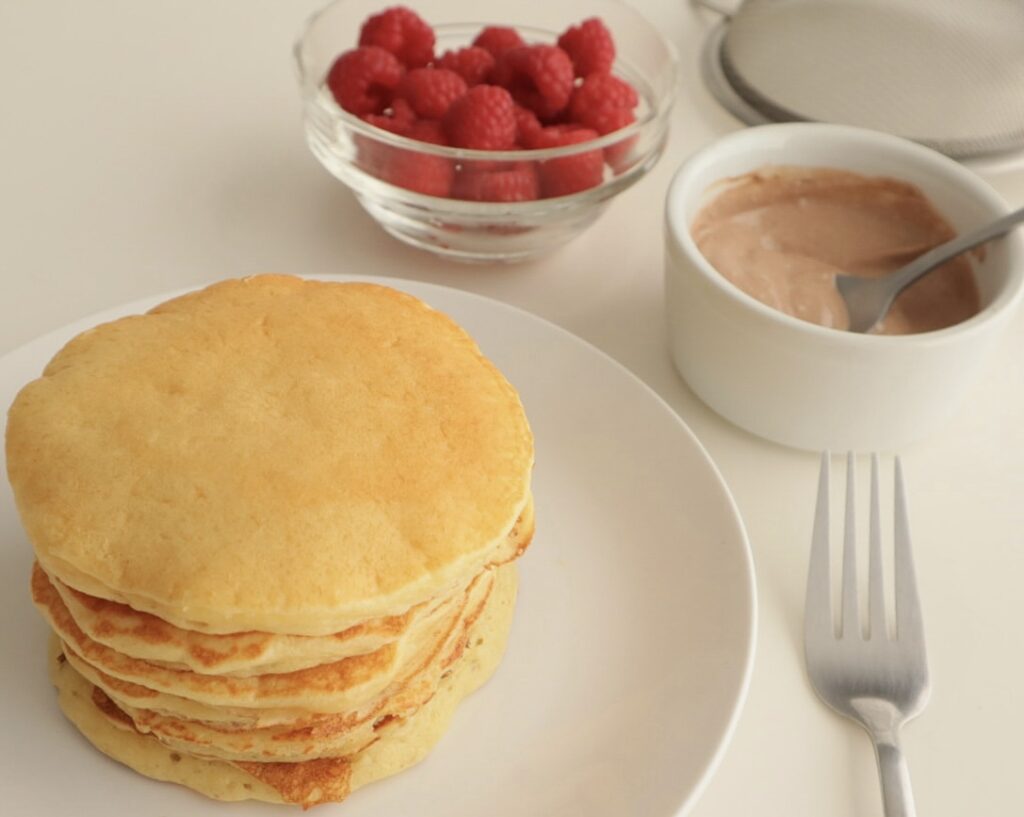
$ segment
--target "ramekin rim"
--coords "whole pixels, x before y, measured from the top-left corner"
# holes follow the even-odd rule
[[[930,162],[945,172],[947,177],[972,194],[975,199],[1001,213],[1009,212],[1009,207],[999,194],[979,176],[954,160],[924,146],[894,135],[858,127],[827,123],[796,122],[764,125],[738,130],[709,143],[688,157],[674,173],[667,190],[665,208],[665,228],[667,235],[708,282],[719,291],[760,318],[792,331],[804,333],[817,341],[849,347],[868,347],[880,350],[886,347],[929,346],[956,342],[962,337],[986,331],[1017,305],[1024,295],[1024,239],[1017,230],[1004,236],[1010,252],[1008,281],[990,303],[969,319],[939,330],[901,335],[864,334],[826,327],[791,316],[762,303],[729,281],[710,264],[693,241],[683,210],[690,193],[689,180],[718,154],[731,155],[740,149],[749,148],[772,135],[789,131],[807,134],[820,133],[822,138],[851,138],[861,140],[868,149],[908,153],[925,162]]]

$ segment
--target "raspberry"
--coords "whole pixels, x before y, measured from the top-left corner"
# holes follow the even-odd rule
[[[538,198],[539,188],[536,171],[533,162],[519,162],[512,166],[501,169],[459,173],[451,190],[454,197],[467,200],[485,202],[514,202],[534,200]]]
[[[523,146],[531,150],[551,148],[561,146],[563,137],[578,130],[586,130],[581,126],[574,123],[563,123],[547,126],[542,126],[535,130],[528,131],[526,139]]]
[[[418,117],[426,119],[441,119],[452,103],[466,92],[467,85],[460,75],[452,71],[438,68],[417,68],[406,73],[397,86],[395,93],[396,98],[406,100],[412,107]]]
[[[404,68],[390,52],[377,47],[369,46],[354,49],[344,53],[334,62],[325,81],[339,105],[345,110],[358,115],[383,112],[389,106],[393,90],[398,84],[404,72]]]
[[[470,89],[451,105],[443,120],[444,129],[452,145],[465,148],[485,150],[499,150],[513,148],[516,136],[516,119],[513,100],[506,90],[492,85],[478,85]]]
[[[436,63],[437,67],[454,71],[460,75],[469,87],[485,82],[494,68],[496,61],[494,56],[486,49],[476,46],[470,46],[458,50],[445,52]]]
[[[536,134],[543,128],[536,115],[530,110],[519,105],[516,105],[515,112],[517,127],[516,144],[523,147],[529,147]]]
[[[376,143],[372,143],[368,140],[360,145],[359,165],[370,174],[390,184],[427,195],[445,197],[450,196],[455,167],[447,158],[418,152],[414,150]]]
[[[405,135],[412,139],[438,145],[448,145],[448,141],[441,122],[433,120],[424,119],[413,122]]]
[[[560,36],[557,43],[571,58],[577,77],[584,77],[594,73],[607,73],[611,71],[615,57],[615,47],[611,33],[599,18],[590,18],[579,25],[571,27]]]
[[[447,158],[419,152],[415,149],[392,146],[372,138],[356,135],[357,163],[370,174],[391,184],[428,195],[446,197],[450,195],[454,171],[453,163]],[[387,114],[370,114],[363,117],[368,122],[396,134],[420,141],[442,145],[447,144],[440,122],[417,118],[409,103],[402,99],[396,99]]]
[[[583,123],[590,110],[605,107],[634,109],[640,101],[637,92],[628,82],[610,74],[591,74],[585,78],[582,84],[573,91],[568,110],[570,119]]]
[[[572,120],[603,135],[619,130],[635,121],[634,109],[639,100],[636,90],[627,82],[609,74],[590,74],[574,92],[569,105],[569,115]],[[636,138],[632,137],[605,148],[605,159],[617,173],[626,169]]]
[[[388,114],[366,114],[361,118],[369,124],[381,129],[395,134],[404,135],[407,129],[405,125]]]
[[[361,117],[368,123],[393,133],[401,135],[409,135],[409,131],[416,119],[415,113],[408,102],[402,99],[395,99],[390,108],[382,114],[367,114]]]
[[[573,66],[567,54],[556,46],[540,44],[515,48],[504,53],[499,59],[493,75],[496,83],[508,89],[517,102],[532,110],[542,119],[551,119],[565,108],[573,92]]]
[[[567,195],[599,185],[603,181],[604,161],[602,151],[594,150],[538,162],[538,172],[542,196],[546,198]],[[535,139],[535,147],[539,149],[557,147],[582,143],[597,138],[598,134],[592,130],[571,125],[556,125],[542,129]]]
[[[594,130],[601,136],[618,130],[637,120],[632,109],[607,106],[585,109],[576,121],[579,124]]]
[[[604,148],[604,159],[616,175],[623,173],[636,163],[636,158],[632,152],[637,141],[637,136],[633,136]]]
[[[577,144],[598,138],[598,134],[590,129],[575,123],[562,123],[543,127],[536,133],[529,146],[532,149],[545,149]]]
[[[443,157],[418,153],[406,150],[393,149],[391,159],[384,168],[384,172],[380,177],[385,181],[397,186],[427,195],[441,197],[450,197],[454,171],[451,161]]]
[[[473,40],[472,45],[482,48],[491,53],[496,60],[505,52],[511,49],[525,45],[525,43],[519,34],[513,29],[509,27],[491,26],[483,29],[477,37]]]
[[[395,6],[368,18],[360,29],[359,46],[377,46],[391,52],[408,68],[423,67],[432,61],[435,36],[433,29],[413,11],[405,7]]]

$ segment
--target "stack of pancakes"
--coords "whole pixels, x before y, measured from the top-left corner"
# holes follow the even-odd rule
[[[184,784],[213,798],[311,804],[344,799],[353,789],[414,764],[440,739],[459,701],[491,675],[501,657],[516,596],[515,565],[532,537],[532,437],[516,392],[457,324],[410,296],[381,286],[314,282],[283,276],[261,276],[220,283],[135,316],[98,327],[73,339],[19,395],[10,411],[7,432],[8,471],[21,517],[38,556],[31,580],[33,600],[55,632],[50,670],[65,714],[101,751],[149,776]]]

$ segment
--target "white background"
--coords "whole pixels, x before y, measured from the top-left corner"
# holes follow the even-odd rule
[[[815,699],[805,680],[800,643],[803,589],[817,459],[755,439],[712,415],[675,375],[667,356],[661,287],[663,197],[672,171],[689,153],[739,125],[712,102],[698,80],[699,45],[711,17],[695,12],[682,0],[636,0],[682,53],[683,75],[666,155],[649,177],[617,199],[595,227],[571,245],[542,261],[511,268],[456,266],[402,246],[378,230],[343,187],[318,166],[305,147],[289,47],[305,16],[319,4],[308,0],[189,2],[6,2],[0,12],[0,353],[83,315],[136,298],[225,277],[273,270],[303,274],[350,272],[412,278],[467,289],[526,308],[571,330],[616,357],[664,396],[704,442],[730,484],[747,524],[756,560],[761,617],[757,659],[747,707],[722,766],[693,813],[697,817],[732,817],[749,814],[807,817],[879,814],[880,804],[870,748],[858,729],[834,716]],[[1024,714],[1021,690],[1024,553],[1024,387],[1019,350],[1024,348],[1024,318],[1018,317],[968,404],[943,432],[903,451],[934,678],[933,703],[904,735],[921,813],[934,817],[1024,813],[1019,741]],[[1012,205],[1024,205],[1024,170],[988,178]]]

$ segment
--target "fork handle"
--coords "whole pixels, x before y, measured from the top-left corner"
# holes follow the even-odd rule
[[[881,784],[885,817],[916,817],[916,813],[907,763],[895,735],[883,737],[873,736],[873,739]]]

